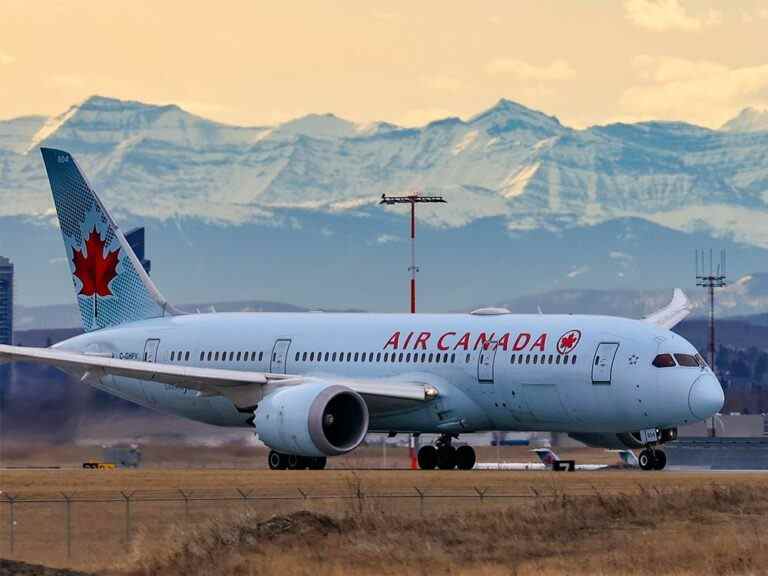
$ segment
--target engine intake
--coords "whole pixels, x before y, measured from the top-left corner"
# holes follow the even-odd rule
[[[260,439],[271,448],[279,452],[307,456],[331,456],[343,454],[356,448],[363,440],[368,430],[369,416],[367,405],[358,393],[344,386],[322,382],[313,382],[278,389],[264,398],[254,413],[254,424]]]

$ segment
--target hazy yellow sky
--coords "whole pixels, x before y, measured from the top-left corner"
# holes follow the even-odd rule
[[[386,120],[410,126],[448,115],[467,117],[505,97],[558,116],[564,123],[577,126],[621,120],[678,119],[716,127],[746,106],[768,107],[768,1],[718,2],[707,0],[549,0],[399,1],[237,1],[197,2],[190,0],[117,2],[0,0],[0,119],[27,114],[56,114],[93,93],[155,103],[176,103],[193,112],[225,122],[254,125],[274,123],[312,112],[330,112],[357,121]]]

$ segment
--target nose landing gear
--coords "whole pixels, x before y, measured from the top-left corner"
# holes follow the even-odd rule
[[[465,445],[454,447],[451,441],[459,435],[444,434],[432,445],[423,446],[419,451],[417,459],[420,468],[425,470],[439,468],[437,469],[446,470],[456,468],[460,470],[468,470],[473,468],[476,461],[476,457],[474,449],[471,446]]]
[[[653,448],[649,446],[640,452],[638,459],[641,470],[662,470],[666,467],[667,460],[666,453],[662,450]]]

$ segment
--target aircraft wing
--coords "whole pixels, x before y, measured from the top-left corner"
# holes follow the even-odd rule
[[[671,329],[691,313],[693,307],[690,301],[681,289],[675,289],[672,301],[665,307],[651,314],[644,319],[647,323],[652,323],[664,328]]]
[[[83,381],[110,376],[118,376],[195,390],[206,396],[224,396],[240,407],[253,406],[260,401],[265,392],[265,386],[280,386],[297,385],[310,380],[322,380],[346,386],[361,394],[368,402],[384,408],[388,404],[406,401],[425,401],[436,397],[438,393],[435,387],[425,383],[386,379],[356,380],[330,377],[312,378],[296,375],[197,367],[118,359],[102,354],[85,354],[51,348],[41,348],[0,345],[0,363],[10,361],[21,361],[52,365],[68,373],[77,375]]]

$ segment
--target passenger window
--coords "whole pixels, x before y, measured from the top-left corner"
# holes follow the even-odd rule
[[[190,356],[190,352],[188,350],[185,355],[185,361],[189,361]]]
[[[352,353],[350,352],[348,352],[346,358],[347,362],[349,362],[351,361]]]
[[[455,363],[455,358],[456,354],[454,353],[452,353],[451,356],[451,362],[452,364]]]
[[[569,356],[567,354],[563,356],[563,363],[564,365],[569,363],[568,362]]]
[[[571,359],[571,364],[574,365],[576,364],[577,356],[575,355],[573,355]]]
[[[214,359],[214,361],[218,361],[219,359],[219,353],[218,350],[215,354]]]
[[[355,353],[354,356],[354,361],[357,362],[358,360],[359,353]]]
[[[386,363],[388,360],[389,355],[390,354],[386,353],[384,355],[384,362]]]
[[[537,364],[538,359],[538,355],[533,355],[533,363],[534,365]]]
[[[468,354],[470,353],[466,354],[466,358],[465,363],[469,363],[470,361],[470,354]]]
[[[550,354],[548,360],[548,364],[553,364],[553,356],[554,355]]]
[[[381,354],[379,351],[376,355],[376,362],[380,362],[381,358]]]
[[[655,357],[652,363],[653,366],[661,368],[670,367],[676,367],[675,361],[671,354],[665,354],[660,354]]]
[[[201,351],[199,360],[202,361],[204,360],[204,355],[206,354],[202,351]]]
[[[298,352],[296,352],[295,357],[295,361],[297,362],[299,361],[300,353]]]
[[[688,367],[699,367],[699,363],[693,355],[687,354],[683,354],[679,353],[673,355],[679,366]]]
[[[402,362],[403,360],[403,353],[400,353],[398,357],[398,362]]]
[[[512,354],[510,360],[510,364],[512,364],[514,365],[516,361],[516,355],[514,354]]]
[[[330,355],[327,351],[324,356],[324,361],[329,361],[329,357]]]
[[[440,363],[441,359],[441,353],[440,355],[439,353],[435,355],[435,361],[436,363]]]
[[[427,355],[426,353],[422,353],[421,356],[421,363],[425,363],[426,361]]]
[[[406,362],[410,362],[411,356],[411,355],[409,352],[406,356]]]
[[[234,353],[232,350],[229,355],[229,360],[231,363],[234,359]]]
[[[332,353],[331,359],[334,363],[336,360],[337,354],[335,351],[334,353]]]
[[[302,361],[305,362],[306,362],[308,354],[307,352],[304,352],[302,356]]]
[[[433,362],[433,353],[430,353],[428,357],[428,362],[431,363]]]
[[[526,364],[529,364],[531,359],[531,355],[529,354],[527,354],[526,357]]]
[[[260,351],[259,354],[259,361],[261,362],[263,359],[263,351]]]
[[[309,358],[310,362],[313,362],[314,360],[314,352],[311,352]]]
[[[556,357],[556,365],[559,365],[561,362],[561,355],[558,354]]]
[[[175,361],[174,360],[174,356],[175,352],[173,351],[172,350],[170,358],[171,362]]]
[[[212,358],[212,353],[210,350],[207,355],[207,360],[210,362]]]
[[[237,352],[236,361],[240,362],[241,360],[241,352],[237,351],[239,352]]]

